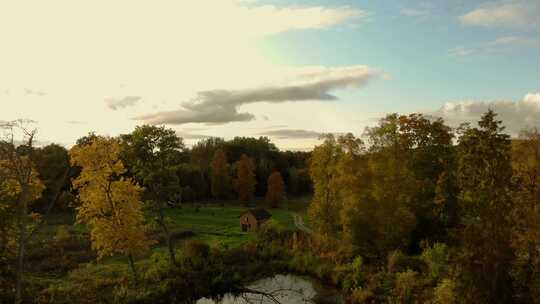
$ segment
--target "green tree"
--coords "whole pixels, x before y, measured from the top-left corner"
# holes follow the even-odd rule
[[[156,221],[164,234],[168,249],[171,263],[176,263],[175,249],[165,215],[164,210],[168,202],[181,200],[181,195],[182,191],[177,172],[179,168],[179,155],[184,148],[183,140],[177,136],[174,130],[161,127],[146,125],[141,126],[137,126],[133,132],[122,136],[122,147],[123,157],[130,166],[130,169],[137,179],[147,190],[150,199],[147,202],[155,216]]]
[[[508,135],[502,133],[504,129],[501,121],[496,120],[496,114],[490,110],[482,116],[476,129],[466,125],[461,128],[462,133],[459,138],[458,155],[458,179],[461,190],[459,197],[461,223],[463,227],[460,232],[461,250],[458,260],[459,268],[459,284],[463,302],[474,303],[508,303],[511,299],[511,289],[510,268],[513,257],[513,253],[510,244],[513,223],[509,215],[513,209],[510,189],[512,173],[511,158],[511,143]]]
[[[322,144],[314,148],[311,158],[310,165],[310,173],[314,188],[314,194],[308,210],[308,215],[315,231],[321,234],[331,234],[335,235],[340,229],[340,211],[342,207],[339,190],[340,189],[338,164],[344,152],[341,147],[337,142],[334,136],[328,135]]]
[[[34,150],[32,158],[41,179],[45,186],[42,196],[36,204],[50,211],[53,205],[60,208],[66,209],[68,206],[64,200],[63,205],[58,203],[62,201],[61,199],[66,192],[70,191],[70,177],[72,173],[68,152],[64,147],[56,144],[51,144]]]
[[[247,202],[253,198],[255,191],[256,180],[255,177],[255,165],[252,159],[247,156],[248,155],[243,154],[240,159],[240,160],[235,163],[236,175],[234,182],[235,189],[238,194],[239,200],[243,202]]]
[[[519,138],[513,144],[512,162],[514,169],[512,196],[514,200],[514,209],[512,213],[512,217],[515,223],[513,228],[512,243],[516,258],[513,264],[512,274],[517,298],[523,303],[532,303],[540,298],[540,182],[540,131],[536,128],[522,131]]]

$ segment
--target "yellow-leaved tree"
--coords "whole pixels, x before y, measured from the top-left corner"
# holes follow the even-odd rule
[[[81,204],[77,209],[77,222],[87,224],[90,228],[92,247],[98,254],[98,258],[118,254],[127,256],[136,282],[138,278],[133,258],[147,251],[152,242],[145,236],[144,221],[144,216],[142,208],[141,195],[142,189],[132,179],[123,176],[126,170],[122,162],[119,158],[120,146],[117,139],[97,136],[90,144],[74,146],[70,152],[72,164],[82,168],[80,175],[74,180],[73,184],[78,193]]]
[[[0,128],[6,132],[6,138],[0,141],[0,229],[2,241],[0,255],[5,250],[14,250],[16,259],[15,268],[16,275],[15,294],[15,303],[22,303],[23,299],[24,261],[27,247],[30,240],[42,218],[40,214],[31,212],[30,204],[40,197],[44,187],[32,161],[34,137],[36,133],[36,129],[29,129],[26,125],[32,123],[31,121],[20,120],[0,123]],[[22,133],[22,144],[17,145],[14,137]],[[8,246],[11,242],[15,246]]]

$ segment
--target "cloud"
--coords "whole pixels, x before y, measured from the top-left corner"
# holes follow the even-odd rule
[[[219,124],[234,122],[249,121],[255,119],[255,115],[245,112],[238,112],[241,105],[263,102],[274,103],[308,101],[331,101],[339,98],[331,93],[335,90],[353,87],[362,87],[370,80],[378,76],[379,72],[366,66],[351,66],[349,67],[336,67],[332,68],[324,67],[307,68],[296,71],[295,81],[249,89],[237,90],[212,90],[198,92],[197,97],[188,102],[184,102],[179,110],[154,113],[133,118],[151,124],[177,124],[196,123]]]
[[[471,11],[459,17],[462,24],[466,25],[488,27],[498,27],[523,28],[534,27],[538,25],[538,20],[540,17],[540,5],[537,0],[523,1],[492,2]]]
[[[498,119],[502,120],[507,132],[512,135],[516,135],[522,130],[529,127],[540,126],[540,93],[529,93],[520,101],[494,101],[490,102],[472,101],[451,102],[447,103],[440,109],[433,114],[444,118],[451,125],[456,126],[463,122],[475,122],[479,120],[480,116],[490,108],[498,114]]]
[[[202,134],[197,134],[181,131],[176,131],[176,134],[180,137],[186,139],[205,139],[213,137],[213,136],[206,135]]]
[[[313,131],[298,129],[280,129],[278,130],[271,130],[259,133],[258,135],[268,136],[280,139],[316,139],[323,135],[323,133]]]
[[[523,36],[504,36],[496,39],[492,41],[482,43],[477,46],[473,47],[458,46],[449,50],[448,53],[452,56],[467,56],[475,54],[497,53],[510,51],[518,49],[531,48],[540,48],[540,39],[527,37]]]
[[[24,91],[26,95],[30,95],[39,96],[41,97],[46,95],[46,93],[42,91],[34,90],[27,88],[25,88]]]
[[[430,12],[428,10],[424,9],[423,9],[404,8],[400,10],[400,14],[404,16],[415,17],[421,17],[429,15]]]
[[[254,34],[263,35],[275,34],[292,30],[320,29],[330,27],[341,23],[348,19],[357,18],[364,19],[371,15],[365,11],[346,6],[338,7],[325,7],[321,6],[305,7],[278,7],[271,5],[264,5],[252,7],[240,7],[238,17],[244,18],[243,22],[251,28]]]
[[[141,98],[140,96],[125,96],[127,97],[119,98],[106,98],[105,101],[106,104],[110,109],[115,110],[121,109],[129,107],[134,106],[140,102]]]

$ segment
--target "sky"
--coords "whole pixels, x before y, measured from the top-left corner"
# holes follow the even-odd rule
[[[282,149],[305,150],[317,145],[320,134],[350,132],[359,135],[387,113],[422,113],[443,117],[452,127],[466,121],[475,121],[489,108],[495,110],[513,136],[524,128],[540,125],[540,0],[481,1],[471,0],[377,0],[291,0],[47,0],[6,0],[0,3],[0,122],[23,118],[36,121],[39,141],[59,143],[67,147],[89,132],[112,136],[128,133],[141,124],[164,125],[175,130],[189,145],[208,137],[267,136]]]

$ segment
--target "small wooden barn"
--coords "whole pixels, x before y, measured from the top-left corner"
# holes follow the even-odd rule
[[[257,231],[263,223],[267,221],[272,215],[266,210],[261,208],[251,209],[247,211],[240,216],[240,227],[243,232],[253,231]]]

